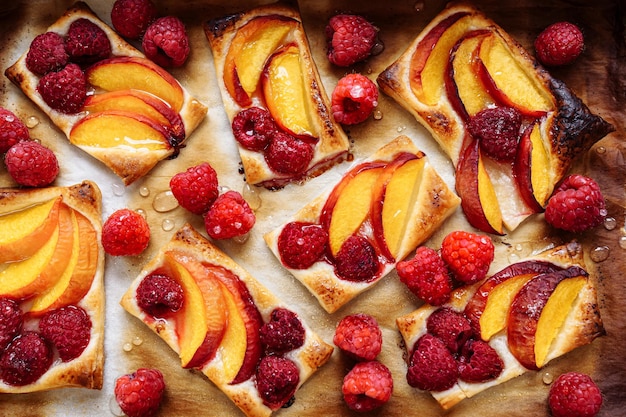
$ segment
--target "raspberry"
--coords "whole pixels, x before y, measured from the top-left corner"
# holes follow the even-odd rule
[[[305,330],[297,314],[284,308],[277,308],[272,311],[270,320],[261,327],[260,332],[260,337],[261,341],[266,347],[267,352],[282,354],[298,348],[304,344],[305,338]]]
[[[412,259],[398,262],[396,266],[397,272],[400,279],[414,295],[432,305],[441,305],[445,303],[449,300],[452,289],[452,283],[446,265],[434,249],[422,246],[417,249],[415,255]]]
[[[314,152],[312,146],[305,142],[296,138],[289,134],[282,132],[277,132],[266,150],[265,159],[270,168],[274,171],[281,174],[294,175],[304,173],[312,159]]]
[[[189,41],[184,24],[181,20],[173,16],[165,16],[157,19],[148,27],[143,38],[142,45],[145,55],[157,64],[164,67],[178,67],[183,65],[187,59],[190,52]]]
[[[219,194],[217,173],[210,164],[205,162],[198,165],[188,168],[185,172],[181,172],[173,176],[170,181],[170,188],[175,198],[182,207],[195,214],[203,214],[208,210]]]
[[[48,370],[52,363],[53,358],[52,351],[45,340],[38,333],[31,331],[27,331],[16,337],[7,347],[0,358],[0,380],[10,385],[17,386],[22,386],[30,384],[36,381]]]
[[[494,258],[494,246],[490,238],[487,236],[464,231],[454,231],[447,235],[442,242],[441,253],[442,258],[450,270],[459,281],[468,284],[474,283],[484,278]]]
[[[31,43],[25,61],[27,68],[34,73],[38,75],[44,75],[52,71],[56,71],[61,69],[68,63],[69,57],[65,49],[65,39],[57,33],[53,32],[45,32],[35,37]]]
[[[132,256],[141,254],[147,248],[150,238],[150,229],[148,224],[144,218],[138,213],[129,209],[120,209],[111,214],[105,222],[102,229],[102,245],[107,254],[115,256]]]
[[[510,107],[495,107],[482,110],[469,119],[468,127],[470,134],[479,141],[480,148],[486,155],[496,160],[503,162],[509,162],[514,161],[519,140],[522,117],[519,111]]]
[[[483,382],[495,379],[500,375],[504,367],[504,363],[495,349],[491,347],[488,343],[481,340],[470,340],[465,345],[462,350],[459,360],[459,369],[460,377],[463,381],[470,382]]]
[[[345,67],[349,66],[366,59],[372,54],[372,50],[378,41],[378,30],[368,21],[363,17],[358,15],[344,14],[340,14],[332,17],[329,21],[325,29],[325,34],[328,48],[327,55],[330,62],[338,66]]]
[[[10,175],[19,185],[30,187],[42,187],[51,184],[57,177],[59,170],[58,162],[54,153],[48,148],[34,141],[22,141],[12,146],[5,155],[5,164]]]
[[[331,110],[336,121],[345,125],[352,125],[360,123],[366,120],[374,110],[378,103],[378,90],[376,85],[368,78],[360,74],[348,74],[339,80],[332,94],[332,101]]]
[[[230,190],[219,196],[204,217],[205,227],[210,237],[214,239],[226,239],[243,235],[249,232],[255,224],[256,218],[254,213],[244,198],[238,192]]]
[[[548,201],[545,212],[545,218],[548,223],[554,227],[572,232],[582,232],[597,226],[603,222],[607,213],[605,200],[597,183],[592,178],[577,174],[572,174],[564,179],[561,184],[555,191]]]
[[[111,44],[105,32],[100,27],[90,20],[83,18],[79,18],[70,24],[65,42],[65,48],[71,62],[83,65],[93,63],[109,57],[111,53]]]
[[[334,344],[350,357],[360,361],[370,361],[375,359],[381,351],[382,347],[382,333],[377,322],[374,317],[363,313],[356,313],[344,317],[337,326],[333,340]]]
[[[0,107],[0,154],[4,154],[14,145],[19,142],[29,140],[30,136],[28,129],[25,125],[14,113],[7,109]]]
[[[328,234],[324,228],[317,224],[305,222],[290,222],[284,227],[279,236],[277,244],[282,263],[289,268],[298,269],[307,269],[322,257],[326,250],[328,239]]]
[[[449,308],[443,307],[433,312],[427,319],[427,328],[428,332],[442,340],[451,353],[457,354],[464,345],[471,337],[473,333],[470,323],[464,315]]]
[[[584,51],[584,39],[581,30],[574,24],[567,22],[558,22],[549,26],[539,34],[534,43],[537,59],[543,64],[549,66],[557,66],[570,64]]]
[[[392,394],[393,388],[393,378],[391,373],[385,365],[377,361],[358,362],[344,378],[342,388],[344,400],[350,409],[361,412],[367,412],[378,408],[388,402]]]
[[[18,304],[13,300],[6,298],[0,298],[0,350],[4,349],[21,330],[23,325],[23,314]]]
[[[434,336],[427,333],[418,339],[416,343],[410,359],[407,375],[407,381],[410,386],[423,390],[434,391],[444,391],[452,387],[456,382],[459,376],[459,372],[457,362],[441,340]]]
[[[87,313],[82,308],[70,305],[47,313],[41,318],[39,325],[42,336],[49,340],[57,348],[61,360],[65,362],[69,361],[80,356],[89,343],[90,339],[92,326],[91,321]]]
[[[289,359],[276,356],[265,356],[261,360],[258,366],[256,374],[256,385],[264,404],[273,410],[280,408],[292,398],[297,388],[300,378],[300,372],[296,364]]]
[[[71,114],[76,113],[81,110],[87,95],[87,82],[84,74],[78,65],[70,63],[61,70],[57,72],[51,72],[43,76],[38,83],[37,90],[45,102],[53,109],[66,114]]]
[[[569,372],[559,376],[555,381],[550,389],[548,401],[553,417],[592,417],[597,415],[601,407],[603,401],[601,391],[590,376],[576,372]]]
[[[366,238],[356,235],[352,235],[343,243],[335,258],[335,262],[336,272],[339,277],[350,281],[367,282],[374,278],[379,269],[379,265],[376,252],[373,246]]]
[[[118,377],[115,383],[114,393],[117,402],[124,413],[129,417],[149,417],[155,415],[160,405],[165,388],[165,384],[162,373],[157,369],[139,368],[136,372]]]
[[[111,13],[111,21],[113,26],[118,33],[127,38],[135,40],[141,38],[150,24],[158,17],[158,12],[156,6],[149,0],[115,0]]]
[[[176,312],[182,307],[184,299],[183,289],[179,283],[169,276],[155,273],[147,276],[141,281],[136,290],[137,303],[140,308],[147,313],[157,318],[161,318],[172,312]]]
[[[243,110],[238,113],[233,120],[232,125],[232,129],[236,140],[245,148],[254,151],[261,151],[267,147],[275,134],[277,133],[278,129],[271,115],[267,110],[257,107],[251,107]]]

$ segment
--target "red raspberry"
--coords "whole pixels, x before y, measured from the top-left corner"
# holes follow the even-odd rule
[[[7,109],[0,107],[0,154],[4,154],[14,145],[19,142],[29,140],[30,136],[28,129],[24,124],[14,113]]]
[[[534,45],[537,59],[543,64],[549,66],[557,66],[570,64],[584,51],[584,38],[580,29],[574,24],[567,22],[558,22],[549,26],[540,33],[536,39]]]
[[[80,64],[90,64],[101,60],[107,58],[111,55],[111,44],[106,34],[103,29],[89,19],[83,18],[79,18],[70,24],[65,42],[65,49],[69,56],[70,61]]]
[[[371,114],[378,103],[378,88],[370,79],[360,74],[353,73],[345,76],[339,80],[332,94],[332,101],[331,110],[336,121],[345,125],[352,125],[360,123],[366,120]]]
[[[278,131],[276,124],[268,111],[258,107],[251,107],[243,110],[238,113],[233,120],[232,124],[232,128],[235,138],[244,148],[254,151],[262,151],[267,147],[274,136]]]
[[[84,74],[78,65],[70,63],[58,72],[51,72],[43,76],[38,83],[37,90],[47,104],[53,109],[68,114],[76,113],[81,110],[87,95],[87,82]]]
[[[53,359],[52,351],[45,340],[38,333],[31,331],[27,331],[16,337],[7,347],[0,358],[0,380],[10,385],[17,386],[22,386],[30,384],[38,380],[51,366]]]
[[[328,234],[324,228],[317,224],[306,222],[290,222],[284,227],[279,236],[277,245],[281,260],[286,267],[296,269],[307,269],[322,257],[326,251],[328,239]]]
[[[469,340],[463,347],[459,360],[459,369],[460,377],[463,381],[470,382],[483,382],[495,379],[500,375],[504,367],[504,364],[497,351],[486,342],[479,340]]]
[[[22,141],[12,146],[5,155],[5,164],[10,175],[19,185],[30,187],[42,187],[51,184],[57,177],[59,170],[58,161],[53,151],[37,142],[31,141]]]
[[[410,386],[423,390],[434,391],[444,391],[454,386],[459,376],[459,372],[457,362],[441,340],[434,336],[428,333],[419,338],[416,343],[410,359],[407,375],[407,381]]]
[[[116,0],[111,11],[111,22],[116,31],[125,37],[133,40],[141,38],[150,24],[158,17],[158,10],[152,1],[148,0]]]
[[[283,357],[273,356],[265,356],[261,360],[258,366],[256,374],[256,385],[264,404],[273,410],[280,408],[292,398],[297,388],[300,378],[300,372],[296,364],[289,359]]]
[[[335,258],[335,262],[336,272],[339,277],[350,281],[367,282],[374,279],[379,269],[378,257],[374,248],[370,242],[365,238],[357,235],[352,235],[343,243]]]
[[[260,336],[261,342],[266,346],[266,352],[282,354],[298,348],[304,344],[305,338],[305,330],[297,314],[284,308],[277,308],[272,311],[270,320],[261,327],[260,332]]]
[[[582,232],[597,226],[603,222],[607,214],[605,200],[597,183],[592,178],[577,174],[572,174],[564,179],[548,201],[545,212],[545,218],[548,223],[554,227],[572,232]]]
[[[472,337],[473,333],[470,323],[464,315],[447,307],[442,307],[432,313],[427,320],[427,328],[428,332],[442,340],[451,353],[455,354],[458,353],[468,340]]]
[[[517,110],[510,107],[495,107],[482,110],[469,119],[468,127],[470,134],[479,141],[480,148],[486,155],[496,160],[503,162],[510,162],[515,159],[522,121],[522,114]]]
[[[105,222],[102,229],[102,237],[101,239],[104,250],[110,255],[117,256],[133,256],[141,254],[147,248],[150,238],[150,228],[145,218],[138,213],[129,209],[120,209],[111,214]]]
[[[23,314],[18,304],[13,300],[6,298],[0,298],[0,350],[4,349],[21,330],[23,325]]]
[[[391,373],[385,365],[377,361],[358,362],[344,378],[342,388],[343,397],[348,407],[352,410],[363,412],[371,411],[380,407],[390,400],[393,390],[393,378]]]
[[[442,242],[441,253],[441,257],[455,277],[460,281],[467,284],[474,283],[481,280],[485,277],[490,266],[494,258],[494,246],[490,238],[487,236],[464,231],[454,231],[447,235]]]
[[[333,340],[333,343],[351,358],[361,361],[370,361],[375,359],[381,351],[382,347],[382,333],[375,318],[369,315],[362,313],[356,313],[344,317],[337,326]]]
[[[549,393],[549,404],[553,417],[593,417],[597,415],[602,405],[602,393],[590,376],[576,372],[569,372],[559,376],[553,384]]]
[[[38,75],[44,75],[52,71],[56,71],[61,69],[68,63],[69,57],[65,49],[65,39],[57,33],[53,32],[46,32],[35,37],[31,43],[25,61],[27,68],[34,73]]]
[[[294,175],[304,173],[315,154],[311,145],[288,134],[283,132],[277,132],[266,150],[265,159],[270,168],[274,171],[281,174]]]
[[[129,417],[149,417],[154,416],[160,406],[163,396],[165,388],[165,383],[162,373],[157,369],[138,368],[136,372],[124,375],[118,378],[115,383],[114,393],[117,402],[124,413]]]
[[[364,60],[370,56],[375,45],[379,42],[378,37],[378,29],[363,17],[358,15],[344,14],[340,14],[332,17],[325,29],[326,40],[328,49],[327,54],[329,61],[334,64],[339,66],[346,67]]]
[[[198,165],[188,168],[185,172],[181,172],[173,176],[170,181],[170,188],[174,196],[182,207],[195,214],[203,215],[210,207],[217,198],[219,194],[218,181],[217,173],[209,163],[204,162]]]
[[[155,273],[147,276],[141,281],[136,290],[137,303],[140,308],[147,313],[157,318],[161,318],[172,312],[176,312],[182,307],[184,299],[183,289],[179,283],[169,276]]]
[[[441,305],[445,303],[449,300],[452,289],[452,283],[446,265],[435,250],[422,246],[417,249],[415,255],[412,259],[399,262],[396,266],[397,272],[400,279],[414,295],[432,305]]]
[[[204,217],[205,227],[210,237],[214,239],[226,239],[243,235],[249,232],[255,224],[256,218],[254,213],[246,201],[239,192],[231,190],[219,196]]]
[[[88,315],[83,308],[71,305],[46,313],[41,319],[39,325],[42,336],[49,340],[57,348],[60,357],[62,361],[67,362],[80,356],[89,343],[91,334],[92,323]]]
[[[164,67],[178,67],[183,65],[189,56],[190,49],[188,36],[184,25],[182,21],[176,17],[172,16],[160,17],[148,27],[143,38],[142,45],[145,55],[157,64]]]

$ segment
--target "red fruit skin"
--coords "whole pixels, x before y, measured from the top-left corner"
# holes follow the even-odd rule
[[[488,343],[481,340],[469,340],[463,347],[459,360],[459,367],[460,379],[467,382],[484,382],[495,379],[500,375],[505,365],[496,350],[491,347]]]
[[[148,0],[116,0],[111,11],[111,21],[116,31],[124,37],[135,40],[141,38],[150,24],[158,17],[158,10],[152,1]]]
[[[110,215],[103,225],[101,242],[106,253],[115,256],[133,256],[141,254],[148,246],[150,239],[150,229],[148,224],[144,218],[138,213],[132,210],[124,208],[116,211]]]
[[[201,215],[207,212],[219,195],[218,180],[217,174],[210,164],[204,162],[196,166],[189,167],[186,171],[178,173],[171,178],[169,185],[174,196],[182,207],[195,214]]]
[[[372,113],[378,102],[378,87],[368,78],[360,74],[353,73],[345,76],[339,80],[331,96],[331,110],[336,121],[345,125],[354,125],[365,121]]]
[[[254,213],[240,193],[231,190],[219,196],[204,217],[205,227],[210,237],[217,240],[231,238],[244,235],[250,231],[255,224],[256,218]]]
[[[461,313],[455,311],[447,307],[443,307],[433,312],[427,319],[427,331],[431,334],[442,340],[451,353],[457,354],[465,344],[473,335],[473,331],[469,320]]]
[[[156,19],[146,30],[142,41],[142,45],[145,55],[157,64],[163,67],[181,67],[186,61],[190,52],[189,40],[185,26],[181,20],[174,16],[167,16]]]
[[[567,22],[558,22],[549,26],[540,33],[536,39],[534,44],[537,58],[543,65],[550,66],[558,66],[567,65],[573,63],[584,50],[584,38],[580,29],[574,24]]]
[[[335,331],[333,342],[343,352],[350,357],[358,361],[372,361],[380,354],[382,347],[382,332],[375,318],[367,314],[361,313],[356,313],[344,317],[339,323]]]
[[[343,243],[335,258],[335,266],[337,276],[348,281],[365,282],[369,282],[376,278],[381,268],[376,252],[372,244],[366,238],[356,235],[352,235]]]
[[[4,162],[10,175],[18,184],[28,187],[43,187],[51,184],[57,177],[59,170],[58,161],[53,151],[37,142],[31,141],[22,141],[12,146],[5,155]]]
[[[551,386],[548,400],[550,409],[553,417],[593,417],[597,415],[601,408],[603,400],[601,391],[590,376],[577,372],[569,372],[559,376]]]
[[[444,391],[452,387],[458,379],[459,373],[457,362],[441,340],[434,336],[427,333],[422,336],[416,343],[410,358],[407,376],[407,381],[410,386],[423,390],[434,391]]]
[[[27,68],[34,73],[41,76],[47,74],[48,72],[60,70],[68,63],[69,57],[65,49],[65,41],[62,36],[55,32],[45,32],[35,37],[31,43],[25,60]]]
[[[138,368],[136,372],[124,375],[118,378],[115,383],[114,394],[117,402],[124,413],[129,417],[149,417],[154,416],[160,406],[165,390],[165,383],[162,373],[157,369]]]
[[[352,410],[360,412],[365,412],[374,410],[379,408],[390,400],[393,390],[393,378],[391,373],[385,365],[377,361],[358,362],[344,378],[342,386],[342,393],[347,406]]]
[[[147,276],[141,281],[136,290],[137,303],[140,308],[147,313],[156,318],[162,318],[177,311],[182,307],[184,300],[184,293],[180,284],[174,279],[166,275],[154,273]]]
[[[32,383],[38,380],[50,368],[53,359],[52,350],[46,341],[39,333],[32,331],[28,331],[19,335],[9,344],[0,357],[0,380],[10,385],[17,386],[24,386]]]
[[[446,265],[436,251],[428,247],[422,246],[417,249],[414,257],[397,263],[396,268],[399,278],[415,296],[432,305],[437,306],[445,304],[449,300],[452,290],[452,283]]]
[[[23,314],[18,304],[13,300],[6,298],[0,298],[0,351],[4,349],[11,341],[16,336],[21,332],[23,324]]]
[[[317,224],[306,222],[290,222],[284,227],[279,236],[277,244],[282,263],[288,268],[297,269],[306,269],[322,258],[327,248],[328,234],[324,228]]]
[[[105,32],[97,25],[90,20],[85,18],[79,18],[71,23],[65,41],[65,48],[70,61],[82,65],[90,64],[101,60],[107,58],[111,55],[111,44]]]
[[[310,144],[284,132],[277,132],[273,137],[269,145],[265,151],[265,160],[271,169],[279,174],[292,175],[304,174],[314,155],[313,147]]]
[[[294,362],[287,358],[276,356],[265,356],[261,360],[257,368],[256,375],[256,383],[257,389],[265,405],[273,410],[277,410],[290,400],[293,396],[297,388],[300,379],[298,367]]]
[[[297,314],[284,308],[276,308],[271,312],[270,320],[261,327],[260,332],[260,339],[264,346],[267,354],[283,354],[303,346],[305,339],[305,330]]]
[[[454,231],[447,235],[442,242],[441,251],[441,257],[455,277],[460,281],[467,284],[475,283],[485,278],[494,257],[494,246],[491,240],[488,236],[462,231]]]
[[[37,86],[37,90],[47,104],[53,109],[66,114],[74,114],[81,110],[86,99],[87,91],[87,82],[84,74],[77,64],[71,63],[58,72],[49,72],[40,79]]]
[[[14,113],[7,109],[0,107],[0,154],[4,154],[14,145],[19,142],[25,141],[30,139],[29,130],[21,120]]]
[[[363,17],[359,15],[345,14],[340,14],[332,17],[329,21],[325,31],[328,51],[327,56],[330,62],[338,66],[347,67],[356,63],[364,60],[372,54],[372,48],[376,45],[378,33],[377,29],[368,21]]]
[[[274,120],[268,111],[259,107],[249,107],[239,112],[234,118],[232,124],[232,129],[236,140],[246,149],[254,151],[262,151],[267,148],[275,134],[278,132],[278,128]]]
[[[80,356],[89,343],[91,335],[92,324],[88,315],[85,310],[79,307],[71,305],[47,313],[41,318],[39,326],[42,336],[51,342],[56,348],[63,362],[67,362]]]

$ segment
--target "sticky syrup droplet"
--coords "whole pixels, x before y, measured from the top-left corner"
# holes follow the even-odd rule
[[[162,229],[165,231],[170,231],[174,229],[175,225],[175,221],[171,219],[167,218],[168,219],[164,219],[162,223]]]
[[[424,1],[416,1],[414,5],[414,9],[418,12],[421,12],[424,8]]]
[[[113,194],[118,197],[124,195],[125,191],[125,187],[122,184],[118,183],[113,183],[111,186]]]
[[[381,120],[383,117],[383,112],[377,109],[373,111],[373,118],[376,120]]]
[[[40,122],[39,118],[35,116],[31,116],[27,118],[25,124],[27,127],[32,129],[33,128],[37,126]]]
[[[626,249],[626,236],[621,236],[618,241],[620,248],[625,249]]]
[[[606,148],[604,146],[600,146],[596,148],[596,152],[599,154],[604,154],[606,152]]]
[[[117,417],[121,417],[125,416],[125,414],[121,409],[115,397],[115,395],[112,395],[109,402],[109,408],[112,414]]]
[[[139,208],[139,209],[134,210],[139,214],[145,219],[146,219],[147,215],[147,214],[144,209]]]
[[[609,257],[610,252],[610,248],[607,246],[598,246],[593,249],[592,250],[590,254],[591,259],[595,262],[601,262],[605,260]]]
[[[243,244],[244,243],[248,240],[249,236],[249,233],[246,233],[246,234],[238,236],[233,237],[232,240],[239,244]]]
[[[259,191],[256,187],[252,187],[252,186],[246,183],[243,188],[242,193],[243,198],[244,198],[252,210],[257,210],[262,206],[262,202]]]
[[[155,211],[162,213],[172,211],[178,207],[178,202],[171,191],[167,190],[168,191],[163,191],[157,194],[154,198],[152,205]]]
[[[132,344],[135,346],[139,346],[143,343],[143,339],[140,337],[139,336],[135,336],[132,341]]]
[[[146,186],[144,186],[139,189],[139,194],[143,197],[148,197],[150,194],[150,189]]]
[[[617,225],[617,222],[615,218],[611,217],[606,217],[604,221],[604,225],[605,229],[610,230],[614,230]]]
[[[397,132],[399,132],[399,133],[405,130],[406,128],[406,126],[400,126],[397,128]]]
[[[125,352],[129,352],[133,349],[133,345],[132,344],[127,342],[123,345],[123,349]]]
[[[552,383],[554,379],[554,375],[549,372],[545,372],[542,377],[542,382],[543,380],[544,384],[548,385]]]

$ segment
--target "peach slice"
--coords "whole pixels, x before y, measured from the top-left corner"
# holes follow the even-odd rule
[[[146,58],[136,57],[114,57],[97,62],[86,70],[87,81],[95,87],[108,91],[135,89],[151,93],[168,103],[176,112],[180,112],[184,101],[184,93],[182,87],[174,77],[165,70]]]
[[[220,350],[223,366],[223,375],[226,382],[233,381],[242,367],[246,354],[246,340],[247,336],[246,331],[246,326],[233,296],[227,288],[222,285],[221,288],[229,318],[228,323],[222,342]]]
[[[5,214],[0,217],[0,263],[19,261],[31,256],[46,242],[47,242],[58,225],[59,212],[62,196],[47,202],[26,208],[22,210]]]
[[[536,211],[541,211],[546,204],[553,190],[553,184],[550,177],[551,167],[551,161],[550,156],[543,141],[540,123],[535,123],[532,128],[528,128],[522,136],[518,149],[513,167],[513,171],[521,193],[526,203]]]

